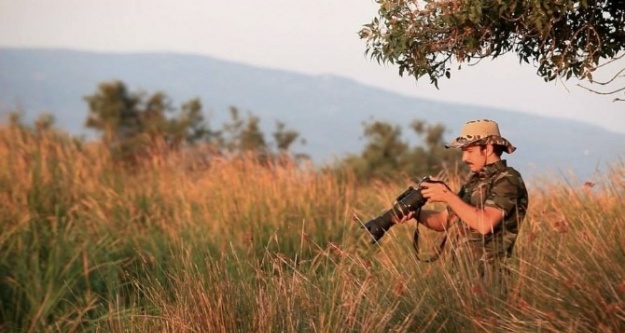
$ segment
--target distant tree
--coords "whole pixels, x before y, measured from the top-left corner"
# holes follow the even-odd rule
[[[22,107],[8,112],[8,128],[24,140],[43,140],[48,143],[57,145],[64,144],[71,145],[77,148],[81,148],[83,143],[83,138],[79,137],[73,136],[55,126],[55,118],[53,114],[45,112],[38,114],[34,120],[29,122],[25,120],[26,112]]]
[[[399,126],[395,126],[379,121],[364,124],[364,137],[368,141],[361,155],[363,162],[359,166],[364,174],[374,177],[390,177],[399,172],[401,172],[400,167],[403,163],[403,159],[408,148],[408,144],[401,140],[401,130]]]
[[[24,117],[24,113],[25,113],[23,109],[19,108],[19,109],[12,111],[8,113],[8,122],[9,126],[14,127],[20,127],[25,126],[23,121]]]
[[[446,142],[444,136],[446,129],[442,124],[431,125],[422,120],[415,120],[411,122],[410,126],[417,135],[422,140],[422,144],[412,147],[407,153],[405,159],[406,163],[404,167],[415,175],[423,176],[430,175],[436,175],[444,169],[456,169],[456,167],[462,168],[461,163],[461,157],[456,150],[450,149],[446,149],[444,146]]]
[[[549,81],[559,77],[567,79],[573,76],[593,82],[593,73],[604,64],[624,57],[625,47],[625,1],[619,0],[377,0],[380,6],[377,16],[360,31],[360,37],[367,42],[366,53],[379,62],[386,62],[398,65],[400,75],[406,73],[418,79],[426,75],[438,88],[438,80],[443,77],[450,78],[452,62],[469,63],[486,58],[494,58],[509,52],[515,52],[520,61],[536,64],[538,75]],[[601,84],[608,85],[623,77],[624,68]],[[625,86],[604,93],[610,94],[625,91]]]
[[[216,145],[217,145],[222,141],[221,136],[221,131],[212,131],[203,114],[202,102],[197,98],[194,99],[183,104],[181,108],[181,113],[178,119],[177,125],[184,134],[186,141],[192,144],[199,142],[207,141]]]
[[[422,141],[420,145],[412,146],[406,141],[401,138],[402,131],[399,126],[380,121],[364,122],[364,137],[367,141],[362,152],[357,155],[348,155],[339,163],[339,167],[352,169],[358,178],[363,180],[372,179],[398,179],[408,177],[422,177],[426,175],[434,175],[440,172],[443,168],[457,164],[460,160],[456,151],[444,149],[443,135],[446,129],[441,125],[428,125],[422,121],[413,121],[411,127]]]
[[[203,139],[209,140],[214,133],[208,129],[203,117],[201,103],[196,99],[184,104],[178,113],[166,93],[158,92],[148,96],[138,93],[130,93],[123,82],[117,81],[101,83],[97,91],[92,95],[85,97],[89,107],[89,112],[85,125],[102,133],[102,139],[112,150],[115,157],[124,160],[131,160],[145,152],[155,142],[163,141],[171,148],[178,148],[184,143],[192,143]]]
[[[150,96],[148,96],[146,102],[142,101],[140,102],[136,111],[138,115],[137,132],[148,136],[148,139],[153,140],[158,138],[167,137],[170,141],[177,142],[178,137],[182,137],[182,133],[177,133],[176,128],[172,125],[176,124],[168,119],[168,114],[172,113],[174,109],[170,98],[160,91]]]
[[[141,101],[140,95],[129,93],[123,83],[119,81],[113,81],[100,84],[96,93],[85,98],[88,104],[88,116],[86,122],[87,128],[92,128],[101,132],[106,143],[114,145],[126,141],[134,139],[141,130],[139,105]]]
[[[30,132],[41,134],[45,132],[51,132],[53,131],[58,132],[55,128],[55,118],[53,114],[49,113],[42,113],[38,115],[33,124],[29,124],[24,120],[26,112],[23,109],[19,108],[18,109],[8,112],[8,124],[10,127],[17,128]]]
[[[223,130],[222,132],[225,136],[224,141],[224,145],[227,151],[231,152],[266,152],[268,147],[266,143],[264,134],[259,126],[260,120],[258,117],[248,112],[247,118],[242,118],[239,110],[235,107],[230,107],[229,112],[231,117],[230,122],[223,123]]]
[[[168,148],[177,149],[183,146],[189,147],[198,143],[206,143],[210,146],[208,152],[220,154],[226,152],[232,155],[251,152],[266,159],[288,155],[290,146],[299,138],[299,133],[287,129],[284,123],[278,121],[276,130],[273,135],[277,152],[273,152],[260,126],[260,119],[249,111],[246,117],[242,117],[240,111],[235,107],[229,108],[230,120],[222,124],[222,128],[217,131],[211,129],[203,111],[201,101],[196,98],[185,103],[178,109],[172,105],[170,98],[163,92],[157,92],[151,95],[129,92],[124,83],[119,81],[100,83],[96,92],[86,97],[89,108],[86,126],[101,132],[103,142],[112,150],[114,158],[131,162],[148,151],[156,143],[166,143]],[[304,155],[294,155],[299,158]]]
[[[297,139],[301,135],[297,132],[292,130],[287,130],[285,124],[280,121],[276,121],[276,129],[273,135],[277,148],[279,152],[283,152],[288,151],[291,146]]]
[[[55,116],[49,113],[41,113],[37,118],[34,125],[37,132],[43,132],[52,130],[54,128],[55,120]]]
[[[272,134],[273,142],[268,141],[260,125],[260,118],[248,111],[246,117],[241,117],[241,111],[235,107],[229,107],[230,120],[222,124],[222,128],[218,134],[221,149],[231,154],[252,153],[264,162],[284,162],[285,160],[298,161],[310,159],[308,154],[292,152],[291,147],[299,138],[301,143],[305,143],[305,139],[300,139],[300,134],[296,131],[287,128],[286,124],[280,121],[276,121],[276,127]]]

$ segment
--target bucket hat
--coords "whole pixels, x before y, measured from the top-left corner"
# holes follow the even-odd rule
[[[462,127],[460,135],[453,141],[445,145],[446,148],[461,148],[473,145],[483,145],[490,144],[504,146],[504,151],[509,154],[513,153],[516,149],[508,140],[501,136],[498,125],[495,121],[484,119],[474,120],[466,122]]]

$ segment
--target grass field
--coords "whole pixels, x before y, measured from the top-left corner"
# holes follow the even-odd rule
[[[0,332],[624,332],[625,324],[625,166],[616,164],[611,172],[582,187],[547,181],[540,187],[530,187],[530,209],[517,243],[511,290],[505,298],[492,297],[451,275],[446,257],[431,264],[416,261],[410,242],[415,223],[395,226],[379,247],[370,246],[352,215],[355,211],[363,221],[378,214],[404,189],[408,182],[359,184],[347,173],[332,172],[285,162],[267,165],[250,158],[200,160],[187,154],[157,153],[134,169],[124,169],[111,162],[106,150],[97,145],[82,145],[56,134],[32,133],[4,126],[0,133]],[[439,240],[440,234],[425,232],[425,248]]]

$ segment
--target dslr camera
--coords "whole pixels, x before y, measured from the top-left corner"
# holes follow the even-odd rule
[[[412,186],[408,187],[405,191],[396,198],[391,208],[379,216],[365,223],[364,222],[364,227],[369,233],[372,238],[372,243],[377,243],[395,223],[395,221],[400,220],[411,212],[417,212],[426,204],[427,200],[421,193],[421,184],[425,182],[434,183],[442,183],[444,182],[431,180],[429,176],[426,176],[419,181],[416,188]]]

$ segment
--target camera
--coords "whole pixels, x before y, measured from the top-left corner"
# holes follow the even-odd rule
[[[425,177],[419,181],[416,188],[412,186],[408,187],[405,191],[396,198],[391,208],[379,216],[365,223],[364,222],[364,227],[369,233],[372,238],[372,243],[377,243],[395,223],[395,221],[400,220],[411,212],[417,212],[426,204],[427,200],[421,193],[421,185],[423,182],[436,183],[443,183],[440,181],[434,181],[429,178],[431,177]]]

